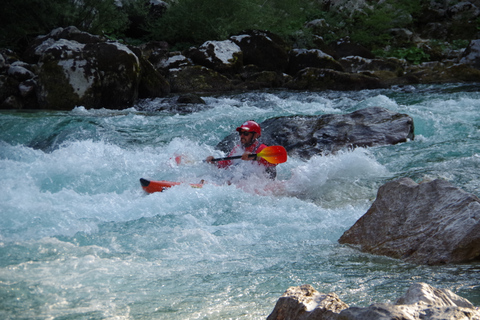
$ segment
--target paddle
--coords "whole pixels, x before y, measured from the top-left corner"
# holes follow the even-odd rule
[[[287,153],[284,147],[280,146],[269,146],[260,151],[259,153],[249,155],[252,157],[256,156],[264,159],[268,162],[274,164],[278,164],[283,163],[287,161]],[[229,156],[231,157],[217,158],[211,160],[213,161],[221,161],[228,160],[239,159],[243,156],[239,155],[241,156]]]

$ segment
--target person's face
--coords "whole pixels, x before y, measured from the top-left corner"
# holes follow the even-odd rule
[[[250,144],[253,140],[256,134],[255,132],[243,131],[239,131],[240,139],[240,141],[242,145],[246,145]]]

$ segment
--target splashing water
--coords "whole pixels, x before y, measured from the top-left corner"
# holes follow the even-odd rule
[[[167,100],[142,101],[134,108],[123,110],[88,110],[80,106],[69,112],[30,111],[0,111],[0,158],[0,297],[0,317],[6,318],[173,319],[265,319],[282,293],[290,286],[309,283],[322,292],[336,292],[343,301],[353,306],[365,306],[373,302],[391,302],[404,293],[411,283],[422,281],[441,288],[448,288],[479,306],[478,265],[418,266],[385,257],[372,256],[338,244],[337,239],[364,214],[374,200],[379,186],[392,179],[407,176],[419,181],[425,178],[443,178],[471,193],[480,195],[480,98],[474,86],[424,86],[353,92],[259,92],[205,97],[206,109],[190,114],[162,112]],[[278,168],[278,180],[272,183],[252,177],[236,185],[225,184],[225,173],[201,161],[209,155],[224,156],[214,146],[246,119],[261,121],[272,117],[299,114],[347,113],[370,106],[381,106],[414,117],[416,139],[402,144],[341,152],[330,156],[316,156],[307,161],[292,157]],[[140,177],[198,183],[202,178],[209,182],[200,190],[181,185],[160,193],[145,195],[138,181]],[[179,155],[189,160],[179,165],[174,158]]]

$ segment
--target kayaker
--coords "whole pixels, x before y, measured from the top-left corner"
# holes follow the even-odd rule
[[[235,129],[239,133],[240,143],[235,146],[230,153],[229,156],[237,156],[242,155],[241,160],[247,161],[251,161],[261,167],[263,167],[268,178],[275,179],[276,177],[276,164],[269,163],[265,159],[251,155],[259,153],[262,150],[268,146],[259,142],[258,140],[261,135],[261,128],[259,124],[252,120],[248,120],[240,126]],[[216,161],[217,166],[220,168],[228,168],[235,164],[233,160]],[[206,158],[206,162],[213,163],[214,156],[210,156]]]

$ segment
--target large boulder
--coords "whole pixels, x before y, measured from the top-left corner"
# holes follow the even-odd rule
[[[478,39],[476,40],[472,40],[464,52],[460,60],[460,63],[469,65],[477,69],[480,69],[480,40]]]
[[[383,303],[375,303],[367,307],[350,307],[340,300],[335,293],[323,294],[318,292],[310,285],[289,288],[278,301],[272,313],[268,316],[266,320],[384,320],[397,319],[420,320],[436,320],[440,319],[459,320],[476,320],[480,318],[480,310],[467,300],[446,289],[438,289],[424,283],[413,283],[404,295],[393,304]]]
[[[188,51],[187,56],[196,64],[201,65],[221,73],[237,73],[243,66],[243,54],[239,46],[229,39],[224,41],[208,41],[197,48],[193,47]]]
[[[229,79],[212,69],[201,66],[187,66],[187,67],[174,70],[170,70],[170,74],[169,78],[172,90],[172,92],[186,93],[193,92],[214,92],[231,90],[233,87]]]
[[[310,285],[303,285],[301,286],[288,288],[282,296],[277,302],[275,307],[271,314],[267,318],[267,320],[279,320],[296,319],[301,320],[328,319],[327,317],[329,314],[332,318],[341,311],[349,307],[348,305],[339,299],[335,293],[324,294],[317,291]]]
[[[433,181],[418,184],[408,177],[386,183],[378,191],[377,198],[367,212],[348,230],[339,239],[339,243],[357,246],[362,251],[374,254],[384,255],[414,263],[433,265],[437,264],[469,262],[480,259],[480,200],[475,196],[455,187],[447,181],[438,179]]]
[[[398,144],[414,138],[414,127],[413,120],[409,115],[397,113],[381,107],[370,107],[347,114],[329,114],[317,116],[291,116],[272,118],[261,123],[262,131],[262,141],[269,145],[283,145],[291,156],[296,155],[307,159],[315,155],[332,153],[347,148],[363,147]],[[224,139],[217,147],[227,153],[238,140],[237,135],[233,134]]]
[[[243,64],[246,65],[252,64],[257,66],[263,70],[284,72],[288,65],[288,55],[286,45],[280,37],[270,32],[266,31],[253,30],[251,31],[247,31],[243,34],[230,37],[230,39],[238,45],[243,53]]]
[[[304,49],[292,49],[290,53],[288,69],[288,73],[291,75],[295,75],[299,71],[305,68],[310,67],[325,69],[331,69],[339,71],[344,71],[343,67],[331,56],[318,49],[312,49],[308,50]]]
[[[108,42],[102,38],[90,35],[73,27],[56,29],[46,36],[39,37],[25,55],[26,59],[33,62],[37,61],[38,87],[37,94],[40,107],[48,109],[71,109],[76,106],[81,105],[90,108],[106,108],[121,109],[133,106],[139,97],[143,98],[164,96],[170,92],[170,86],[163,77],[142,55],[141,49],[131,48],[117,42]]]
[[[104,42],[88,44],[82,44],[72,40],[61,39],[56,41],[52,40],[41,49],[41,56],[38,64],[39,68],[39,102],[43,108],[54,109],[71,109],[76,106],[80,105],[90,108],[112,108],[119,109],[131,107],[138,97],[138,86],[140,82],[140,62],[138,58],[132,51],[122,44]]]

